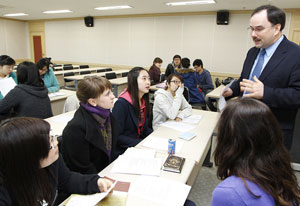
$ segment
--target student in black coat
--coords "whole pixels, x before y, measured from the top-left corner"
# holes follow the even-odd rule
[[[50,129],[50,124],[41,119],[25,117],[16,118],[5,120],[0,124],[0,206],[39,206],[43,203],[50,205],[57,205],[62,194],[68,193],[89,194],[106,191],[113,184],[109,180],[101,178],[97,175],[84,175],[70,171],[65,165],[63,160],[59,155],[57,141],[53,136],[49,135]]]
[[[51,104],[48,95],[48,90],[44,85],[43,81],[40,76],[35,64],[31,62],[24,62],[19,64],[17,68],[17,73],[18,85],[7,94],[4,99],[0,101],[0,121],[9,117],[28,117],[47,118],[53,116],[51,108]]]
[[[93,174],[98,173],[108,165],[111,161],[115,159],[115,149],[117,133],[117,125],[116,121],[110,112],[110,110],[113,106],[114,102],[114,96],[111,89],[112,89],[111,83],[106,79],[102,77],[87,77],[79,82],[78,86],[77,95],[80,102],[80,106],[76,112],[72,120],[68,123],[63,132],[62,143],[62,154],[67,165],[71,171],[75,171],[84,174]]]
[[[150,78],[147,70],[143,68],[139,67],[135,67],[129,71],[128,76],[128,87],[125,91],[120,94],[119,98],[115,104],[113,109],[113,113],[114,117],[118,120],[118,134],[116,151],[117,155],[124,153],[127,148],[136,146],[140,142],[146,137],[154,131],[148,126],[149,110],[149,97],[148,93],[150,88]]]

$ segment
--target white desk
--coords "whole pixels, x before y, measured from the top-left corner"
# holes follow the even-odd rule
[[[69,120],[71,120],[73,117],[76,110],[72,111],[58,115],[45,119],[51,126],[51,130],[53,131],[55,135],[62,135],[62,133]]]
[[[52,67],[54,70],[63,70],[63,66],[64,68],[63,64],[62,66]],[[72,68],[79,68],[80,65],[70,65],[74,67]]]
[[[119,70],[115,71],[112,71],[96,73],[82,75],[68,76],[63,78],[70,80],[74,80],[75,82],[75,87],[77,90],[78,82],[78,81],[83,79],[84,77],[89,76],[100,76],[104,77],[106,73],[112,73],[112,72],[116,73],[117,76],[120,76],[122,73],[127,72],[129,71],[127,70]],[[118,91],[118,87],[122,85],[123,85],[123,88],[127,86],[127,77],[121,77],[123,78],[112,79],[108,80],[112,83],[114,89],[114,93],[115,97],[117,97],[119,93]]]
[[[163,171],[162,170],[161,177],[162,177],[183,183],[188,183],[186,184],[192,185],[202,165],[202,163],[210,146],[211,138],[213,132],[219,118],[220,113],[198,110],[193,110],[193,114],[198,114],[202,115],[202,118],[195,128],[191,131],[197,134],[195,138],[189,141],[185,141],[182,150],[178,153],[175,154],[186,158],[181,174]],[[113,179],[122,181],[131,182],[135,180],[139,175],[111,173],[111,169],[113,166],[114,162],[113,162],[100,172],[99,175],[109,177]],[[156,137],[167,138],[174,138],[178,140],[178,136],[181,132],[168,128],[164,127],[160,127],[150,135],[146,138]],[[70,117],[74,115],[74,111],[72,112],[66,113],[57,117],[48,118],[47,121],[50,122],[52,129],[56,132],[62,132],[63,128],[61,122],[59,121],[63,115]],[[131,206],[135,205],[140,206],[140,205],[147,206],[154,206],[155,204],[147,202],[141,198],[135,197],[128,194],[127,199],[126,205]],[[156,150],[156,157],[163,158],[163,161],[167,156],[167,152]],[[135,147],[142,148],[142,147],[143,141]],[[67,124],[67,121],[64,123]]]
[[[54,74],[57,75],[62,75],[62,74],[71,72],[78,73],[85,71],[89,71],[93,72],[91,71],[96,71],[100,69],[105,69],[105,67],[94,67],[92,68],[76,69],[68,70],[58,71],[54,71]]]
[[[75,94],[76,92],[74,91],[62,89],[60,89],[59,92],[62,93],[63,93],[63,95],[55,96],[48,97],[50,98],[51,106],[52,111],[54,116],[62,113],[64,105],[66,98],[70,96]]]
[[[107,67],[95,67],[89,68],[79,69],[79,65],[78,64],[78,69],[66,70],[58,71],[54,71],[54,73],[60,85],[64,85],[64,79],[63,74],[66,73],[72,72],[77,73],[79,73],[83,71],[90,71],[95,73],[96,71],[96,70],[100,69],[104,69]]]
[[[225,85],[220,85],[220,86],[216,88],[210,92],[206,94],[206,96],[211,98],[218,99],[220,98],[221,94],[225,87]]]
[[[184,144],[180,152],[175,154],[176,155],[190,159],[195,161],[195,167],[193,173],[190,177],[189,181],[187,183],[190,185],[192,185],[203,163],[207,153],[211,145],[211,138],[221,113],[199,110],[193,109],[193,114],[198,114],[202,115],[202,119],[200,121],[194,129],[190,131],[196,134],[197,136],[191,140],[187,141],[183,140],[178,137],[181,132],[167,127],[161,126],[147,137],[147,139],[155,137],[170,139],[169,138],[175,139],[179,141],[184,141]],[[139,148],[145,148],[142,144],[146,141],[144,140],[136,146]],[[157,151],[167,155],[167,151],[158,150]]]

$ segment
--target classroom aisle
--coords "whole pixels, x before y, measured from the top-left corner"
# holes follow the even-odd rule
[[[216,167],[209,168],[205,167],[202,167],[199,173],[191,190],[188,198],[196,203],[197,206],[210,206],[211,199],[213,190],[221,181],[217,179],[216,174]],[[300,172],[295,172],[295,174],[298,180],[298,184],[300,184]]]

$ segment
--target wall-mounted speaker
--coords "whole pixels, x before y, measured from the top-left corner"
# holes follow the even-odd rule
[[[93,27],[94,25],[94,18],[91,16],[86,16],[85,18],[84,16],[85,25],[88,27]]]
[[[229,23],[229,11],[218,11],[217,14],[217,24],[220,25],[228,25]]]

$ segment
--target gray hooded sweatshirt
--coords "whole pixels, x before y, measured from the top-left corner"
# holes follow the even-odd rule
[[[154,130],[158,128],[160,124],[164,123],[165,122],[169,119],[170,119],[174,120],[177,116],[178,117],[182,119],[191,115],[192,115],[192,109],[191,105],[187,102],[183,95],[183,88],[178,88],[175,97],[173,97],[171,93],[168,91],[163,89],[159,89],[155,92],[154,96],[153,117],[153,121],[152,125]]]

